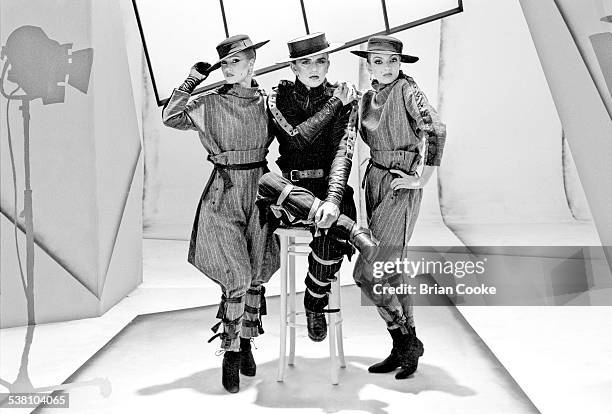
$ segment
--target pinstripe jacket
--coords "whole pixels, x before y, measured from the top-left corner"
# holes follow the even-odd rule
[[[425,157],[425,165],[439,166],[441,161],[446,138],[446,128],[435,109],[430,105],[427,99],[414,80],[401,72],[397,79],[388,85],[384,85],[373,82],[373,89],[365,93],[361,102],[360,130],[362,137],[371,150],[373,160],[386,167],[399,168],[408,172],[414,164],[414,157]],[[425,148],[420,145],[425,140]]]
[[[197,97],[188,103],[191,94],[175,89],[163,112],[163,121],[165,125],[175,128],[184,130],[191,129],[197,131],[203,146],[208,152],[221,163],[245,164],[265,160],[268,148],[273,138],[268,134],[268,120],[265,108],[265,97],[264,92],[254,87],[247,88],[236,85],[223,85]]]
[[[203,193],[197,209],[191,236],[188,261],[230,291],[248,286],[247,278],[252,277],[261,282],[266,282],[278,267],[278,251],[273,234],[259,223],[259,213],[255,206],[258,179],[266,172],[265,161],[272,138],[269,134],[264,92],[255,86],[248,88],[237,85],[223,85],[197,97],[190,102],[190,93],[175,89],[162,114],[164,125],[183,130],[191,129],[197,131],[202,144],[209,154],[208,159],[216,165]]]

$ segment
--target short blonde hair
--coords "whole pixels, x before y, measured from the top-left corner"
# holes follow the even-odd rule
[[[242,51],[244,52],[247,59],[256,59],[256,50],[253,48],[249,48]]]

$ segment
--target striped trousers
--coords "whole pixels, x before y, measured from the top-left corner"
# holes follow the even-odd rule
[[[407,256],[408,252],[407,246],[412,235],[419,213],[422,196],[422,189],[401,189],[393,192],[390,183],[394,177],[388,171],[377,168],[371,168],[365,178],[366,185],[365,192],[369,227],[375,237],[380,241],[381,254],[376,261],[389,261],[394,262],[397,258],[401,261]],[[374,279],[372,265],[365,262],[360,256],[356,262],[353,275],[354,279],[361,290],[363,297],[376,306],[379,314],[389,329],[401,328],[403,333],[407,333],[409,327],[414,326],[413,298],[409,295],[379,294],[374,293],[374,285],[379,283],[397,286],[402,283],[409,284],[413,281],[409,275],[403,274],[388,275],[383,279]]]
[[[259,309],[265,309],[264,285],[279,267],[279,247],[270,226],[260,224],[259,211],[255,205],[258,181],[266,169],[262,167],[248,170],[227,170],[232,185],[228,186],[222,174],[214,172],[203,193],[197,208],[193,226],[188,257],[188,261],[221,287],[222,295],[217,315],[221,321],[211,328],[215,334],[209,341],[221,337],[221,348],[236,352],[240,347],[240,337],[251,338],[263,333],[260,316],[266,314]],[[217,334],[222,324],[223,330]]]
[[[355,224],[356,210],[352,197],[353,193],[352,189],[347,186],[340,208],[341,214],[337,221],[331,228],[324,232],[316,232],[314,226],[310,226],[313,238],[310,244],[311,251],[308,257],[308,268],[305,279],[306,290],[304,297],[304,305],[306,309],[315,312],[320,312],[327,306],[331,283],[335,278],[340,269],[344,255],[351,255],[354,249],[348,243],[351,228]],[[284,223],[289,225],[300,224],[312,225],[315,212],[321,201],[326,197],[327,187],[327,179],[305,179],[298,182],[299,186],[277,174],[271,173],[265,173],[259,181],[258,203],[261,208],[271,208]]]

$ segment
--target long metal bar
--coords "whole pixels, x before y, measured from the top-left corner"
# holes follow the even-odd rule
[[[459,4],[458,7],[413,21],[402,25],[391,28],[387,31],[385,30],[370,34],[353,40],[346,43],[337,50],[339,51],[353,47],[367,41],[369,37],[376,35],[392,34],[412,28],[457,14],[463,12],[463,4],[462,0],[459,0]],[[255,76],[262,75],[285,68],[290,65],[287,63],[282,63],[269,66],[255,71]],[[194,96],[215,88],[225,83],[225,81],[220,81],[205,86],[197,89],[191,94]],[[162,107],[169,100],[165,99],[158,104]]]

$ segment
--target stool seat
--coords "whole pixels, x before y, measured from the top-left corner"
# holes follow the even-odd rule
[[[309,228],[301,226],[292,227],[288,227],[280,226],[274,232],[280,236],[296,237],[300,237],[311,238],[312,236]]]
[[[281,280],[280,299],[280,350],[277,381],[284,382],[286,364],[293,365],[295,357],[296,326],[306,326],[306,323],[296,323],[296,316],[305,314],[305,312],[296,312],[296,287],[295,256],[307,256],[310,252],[309,244],[312,239],[312,235],[308,227],[298,226],[294,227],[280,227],[274,232],[279,236],[281,244],[280,253],[281,264],[280,275]],[[328,336],[330,356],[330,368],[331,382],[336,386],[339,382],[339,368],[346,368],[344,354],[342,332],[342,319],[341,311],[327,314],[328,322]],[[331,282],[331,289],[329,299],[329,307],[340,309],[340,279],[337,273],[335,280]],[[286,341],[287,337],[287,328],[289,328],[289,358],[287,359]],[[303,243],[295,242],[295,238],[308,238],[309,242]]]

